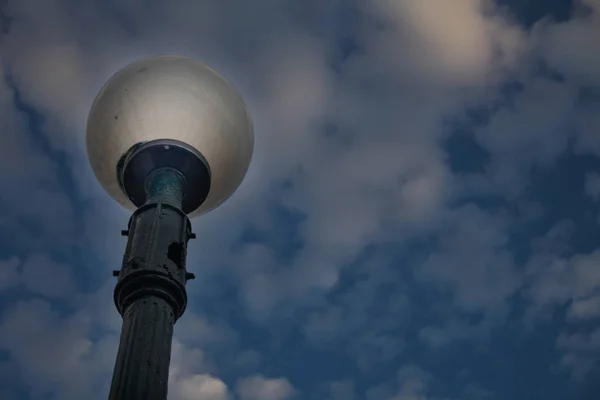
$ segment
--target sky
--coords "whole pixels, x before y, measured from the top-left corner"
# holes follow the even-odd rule
[[[126,241],[119,233],[131,216],[104,192],[91,171],[85,148],[85,121],[95,94],[116,70],[141,57],[173,52],[201,59],[227,76],[243,94],[255,124],[255,152],[248,174],[235,194],[219,208],[192,221],[197,240],[190,242],[187,266],[197,279],[188,283],[189,308],[175,326],[168,400],[591,400],[600,397],[600,107],[600,0],[195,0],[0,0],[0,365],[0,400],[107,399],[122,320],[111,299]]]

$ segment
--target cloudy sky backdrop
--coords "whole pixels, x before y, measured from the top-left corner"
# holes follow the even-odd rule
[[[130,217],[101,190],[86,159],[84,130],[87,113],[97,91],[114,71],[140,57],[163,53],[177,53],[200,58],[230,77],[244,94],[256,125],[255,157],[242,187],[220,209],[193,221],[199,239],[190,244],[188,267],[198,278],[189,284],[190,307],[176,326],[169,400],[591,400],[600,397],[600,207],[600,0],[171,0],[0,0],[0,381],[0,400],[95,400],[106,399],[122,320],[112,304],[113,268],[118,270],[126,240],[119,235]]]

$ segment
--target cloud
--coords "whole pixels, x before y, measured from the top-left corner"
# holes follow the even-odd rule
[[[21,279],[26,288],[31,292],[48,297],[60,297],[71,296],[78,291],[76,281],[72,273],[70,266],[53,261],[47,256],[43,254],[30,254],[23,263]]]
[[[462,0],[451,4],[434,0],[428,0],[419,2],[379,0],[375,2],[371,10],[379,17],[391,24],[392,28],[376,39],[378,46],[373,47],[378,51],[377,55],[391,60],[390,66],[402,69],[398,75],[405,77],[414,77],[435,85],[476,85],[488,80],[491,74],[511,66],[520,53],[525,42],[523,33],[517,26],[511,26],[510,22],[491,10],[491,2],[476,0]]]
[[[562,334],[557,341],[557,347],[564,353],[560,360],[559,365],[570,373],[571,377],[577,381],[582,381],[597,364],[598,349],[597,345],[600,340],[600,330],[597,329],[589,332],[569,334]]]
[[[228,400],[231,398],[226,385],[220,380],[208,375],[195,375],[176,382],[175,385],[171,385],[169,399],[178,400]]]
[[[237,6],[233,15],[223,15],[224,8],[201,4],[178,7],[153,6],[142,11],[129,4],[97,9],[89,3],[75,8],[44,5],[51,21],[40,20],[36,8],[19,3],[10,3],[9,12],[17,17],[7,38],[7,61],[26,100],[47,115],[47,130],[61,134],[50,136],[55,149],[67,149],[82,168],[74,168],[74,178],[87,199],[98,192],[82,154],[81,135],[86,111],[97,89],[111,71],[141,53],[186,49],[185,53],[215,55],[212,43],[220,43],[219,56],[228,61],[227,51],[241,51],[228,42],[237,29],[256,29],[255,38],[264,37],[265,41],[248,43],[255,48],[255,57],[241,61],[245,75],[239,83],[247,94],[257,127],[256,157],[246,183],[228,205],[217,211],[219,226],[235,220],[268,227],[270,217],[262,205],[272,183],[293,178],[295,183],[281,198],[285,205],[308,216],[298,227],[302,247],[287,271],[241,274],[239,282],[251,313],[268,312],[280,305],[305,303],[314,291],[325,293],[337,283],[342,270],[371,242],[379,240],[385,235],[384,225],[389,223],[419,226],[426,222],[433,224],[437,215],[442,212],[450,181],[443,154],[435,142],[443,130],[439,117],[464,105],[468,97],[459,96],[465,86],[482,90],[497,66],[514,64],[518,58],[521,31],[501,18],[484,13],[484,3],[464,0],[456,7],[442,8],[431,0],[427,4],[379,2],[370,6],[361,5],[368,18],[390,20],[390,28],[381,33],[365,24],[360,40],[367,52],[352,56],[337,79],[327,62],[334,42],[297,27],[299,22],[281,6],[265,2],[260,10],[280,17],[266,25],[252,19],[244,19],[245,6]],[[350,144],[338,147],[339,139],[327,137],[314,127],[328,114],[333,125],[352,128]],[[377,83],[364,86],[377,76],[401,89],[407,79],[424,87],[422,98],[416,99],[400,89],[395,93]],[[385,47],[404,43],[422,49],[411,57],[389,57],[399,52]],[[189,14],[211,16],[205,25],[186,23]],[[207,237],[214,225],[208,217],[199,233]],[[71,32],[79,32],[84,23],[91,28],[75,41]],[[236,29],[225,31],[214,21],[227,18],[227,25]],[[90,200],[88,216],[99,206]],[[251,204],[257,211],[249,215],[243,212]],[[60,97],[47,97],[61,86]],[[267,35],[268,28],[276,28],[279,35]],[[117,47],[104,45],[116,42],[115,35],[121,35]],[[126,29],[135,29],[136,35],[128,38]],[[383,99],[386,106],[369,106]],[[242,69],[230,70],[237,77]],[[502,62],[494,59],[501,52]]]
[[[239,339],[238,333],[234,331],[226,324],[220,320],[210,320],[205,316],[197,314],[192,309],[186,315],[185,320],[178,321],[176,328],[176,333],[177,337],[186,343],[196,345],[203,348],[207,347],[214,348],[229,346],[234,346]]]
[[[539,50],[543,58],[570,82],[575,82],[584,87],[595,87],[600,81],[600,75],[599,71],[600,57],[593,51],[594,45],[589,41],[600,31],[600,5],[597,0],[584,0],[577,3],[577,11],[572,19],[559,24],[541,23],[537,28],[536,36]],[[600,125],[597,113],[597,100],[581,104],[578,111],[577,124],[576,149],[582,153],[600,154],[599,142],[596,133]]]
[[[23,261],[16,257],[12,257],[2,263],[2,289],[8,289],[21,284],[26,290],[36,295],[40,295],[51,298],[70,297],[78,292],[76,281],[70,266],[53,260],[47,254],[39,253],[32,253]]]
[[[576,108],[577,88],[569,83],[552,82],[545,78],[534,78],[526,84],[522,92],[518,93],[508,105],[495,111],[486,125],[476,133],[476,139],[479,144],[493,155],[489,166],[488,173],[496,188],[504,194],[510,196],[518,193],[527,187],[530,175],[524,172],[535,166],[543,168],[553,165],[557,158],[566,151],[573,123],[572,116]]]
[[[507,306],[506,301],[519,287],[519,278],[510,252],[507,248],[508,235],[503,227],[506,223],[501,215],[492,215],[486,212],[469,207],[457,210],[450,218],[447,230],[442,230],[437,248],[426,260],[418,272],[420,278],[449,285],[455,292],[456,305],[468,311],[484,310],[488,312],[494,312]]]
[[[377,400],[386,398],[392,400],[428,400],[428,387],[431,377],[428,372],[420,368],[413,366],[404,366],[397,372],[397,380],[393,385],[385,384],[369,389],[366,393],[367,400]]]
[[[0,290],[5,290],[14,286],[19,282],[19,273],[18,268],[21,263],[19,259],[15,257],[11,257],[10,259],[0,261]]]
[[[60,171],[51,156],[44,152],[43,144],[35,140],[35,136],[26,133],[27,129],[36,130],[38,122],[35,115],[22,104],[21,93],[12,86],[7,71],[3,70],[3,79],[0,83],[0,105],[3,111],[3,117],[0,123],[5,153],[0,162],[0,182],[5,189],[2,195],[2,203],[5,210],[0,219],[0,223],[6,232],[10,231],[12,235],[5,235],[4,241],[10,243],[15,250],[19,251],[23,249],[30,251],[46,250],[56,245],[68,248],[72,243],[74,227],[72,223],[75,214],[71,203],[58,178]],[[40,225],[32,232],[28,225],[32,221],[37,221]],[[54,235],[47,235],[49,227],[54,227],[53,231]],[[53,209],[52,213],[46,212]]]
[[[585,188],[586,194],[593,198],[594,200],[598,200],[600,197],[600,175],[596,173],[590,173],[586,175],[585,184]]]
[[[546,251],[540,252],[530,260],[528,267],[530,276],[530,285],[525,293],[532,303],[525,317],[532,321],[547,321],[552,318],[557,308],[565,310],[566,320],[561,333],[556,342],[557,348],[562,353],[559,364],[568,371],[575,379],[582,379],[595,367],[596,349],[593,344],[599,334],[594,327],[590,330],[589,326],[595,327],[597,319],[600,315],[600,299],[598,292],[600,285],[600,277],[597,266],[599,261],[600,253],[596,251],[586,254],[564,255],[569,250],[564,248],[565,230],[573,226],[569,224],[562,224],[550,230],[538,243],[546,243]],[[551,243],[558,244],[552,247]]]
[[[134,2],[6,1],[2,12],[11,17],[9,32],[1,37],[2,81],[0,88],[2,155],[0,159],[0,222],[8,248],[0,264],[1,295],[19,293],[18,300],[8,300],[0,328],[14,364],[39,397],[51,392],[63,399],[84,398],[105,391],[121,321],[111,303],[110,269],[117,269],[125,242],[118,234],[129,217],[100,190],[86,160],[83,135],[87,111],[101,84],[117,69],[137,57],[172,51],[202,58],[231,77],[247,99],[256,125],[256,154],[246,180],[231,200],[193,225],[200,240],[191,244],[188,265],[199,278],[190,284],[190,308],[178,323],[171,373],[173,398],[243,399],[286,399],[301,391],[285,379],[250,375],[231,390],[227,373],[255,374],[270,351],[249,339],[254,328],[275,341],[290,323],[310,347],[340,349],[367,375],[373,366],[390,367],[424,346],[440,350],[456,341],[485,337],[511,317],[518,295],[527,301],[526,323],[539,324],[557,309],[565,306],[570,329],[594,321],[599,314],[596,273],[597,251],[580,253],[569,246],[576,223],[558,224],[531,245],[531,257],[517,257],[513,238],[517,229],[539,229],[551,200],[530,198],[534,173],[550,169],[573,148],[580,154],[600,154],[598,100],[583,100],[583,86],[598,84],[598,58],[594,48],[600,9],[597,1],[583,1],[571,20],[560,23],[543,21],[527,31],[489,0],[434,1],[303,2],[303,10],[288,1],[222,2]],[[418,368],[404,368],[396,380],[368,393],[371,398],[430,399],[436,379]],[[588,370],[597,333],[592,328],[575,333],[564,331],[557,343],[562,365],[580,375]],[[488,155],[476,174],[453,171],[444,142],[454,135],[457,120],[473,144]],[[360,393],[348,383],[330,387],[332,399]],[[586,191],[597,198],[597,176],[590,174]],[[65,383],[69,373],[82,379],[72,388]],[[353,51],[341,52],[341,41],[352,42]],[[33,348],[48,355],[36,362]],[[49,362],[65,352],[59,366]],[[473,399],[486,391],[471,389]],[[490,196],[501,205],[488,206]],[[477,324],[468,317],[482,315]]]
[[[568,311],[571,317],[588,319],[597,315],[600,311],[594,308],[596,291],[600,284],[600,274],[597,270],[596,266],[599,260],[600,253],[596,251],[589,254],[576,255],[570,258],[556,257],[549,259],[542,257],[532,260],[531,269],[538,274],[535,284],[531,286],[529,293],[533,300],[533,305],[544,306],[553,305],[568,306]]]
[[[347,380],[343,381],[332,382],[329,386],[329,400],[356,400],[355,384],[351,381]]]
[[[589,51],[595,47],[591,39],[600,32],[600,3],[596,0],[584,0],[577,3],[578,11],[572,19],[558,24],[543,22],[538,27],[539,46],[543,55],[552,65],[563,73],[571,80],[585,84],[596,84],[600,76],[600,58],[595,52]]]
[[[237,385],[237,392],[241,400],[285,400],[293,398],[297,392],[286,378],[267,378],[263,376],[257,375],[241,379]]]
[[[66,317],[46,301],[36,298],[16,303],[9,311],[5,312],[0,323],[0,331],[3,338],[2,348],[10,354],[14,366],[20,371],[20,375],[31,389],[31,399],[43,398],[52,393],[60,393],[63,399],[72,399],[84,397],[94,398],[93,385],[101,378],[105,378],[114,361],[103,353],[109,338],[94,344],[88,337],[91,326],[90,316],[83,311]],[[108,349],[114,350],[114,338]]]

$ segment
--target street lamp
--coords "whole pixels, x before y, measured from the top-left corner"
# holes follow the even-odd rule
[[[119,278],[114,291],[114,302],[123,319],[120,341],[109,396],[109,400],[166,400],[173,330],[174,324],[183,313],[187,305],[186,281],[195,277],[186,270],[187,241],[195,237],[188,217],[200,215],[218,206],[234,192],[244,178],[253,153],[253,129],[245,104],[235,88],[223,77],[199,61],[179,56],[159,56],[133,62],[112,76],[96,97],[87,120],[87,150],[91,165],[99,182],[114,200],[133,211],[127,230],[121,231],[128,239],[121,270],[113,272]]]

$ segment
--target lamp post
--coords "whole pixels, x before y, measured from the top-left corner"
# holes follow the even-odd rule
[[[109,396],[109,400],[166,400],[173,330],[174,324],[183,314],[187,304],[186,281],[195,277],[186,268],[187,242],[194,237],[189,218],[202,214],[218,206],[232,194],[242,181],[251,160],[253,149],[253,129],[245,104],[235,88],[223,77],[199,61],[179,56],[159,56],[133,62],[113,75],[98,94],[91,109],[87,124],[87,150],[91,165],[99,182],[114,200],[133,211],[127,230],[121,231],[128,239],[121,269],[113,273],[118,279],[114,292],[114,302],[123,319],[120,341]]]

